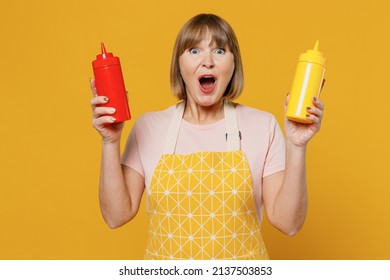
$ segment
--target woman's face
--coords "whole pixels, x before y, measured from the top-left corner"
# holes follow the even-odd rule
[[[235,68],[234,61],[234,56],[227,47],[217,46],[215,42],[211,43],[212,36],[208,31],[203,39],[203,40],[195,46],[186,49],[179,59],[180,72],[185,84],[187,96],[187,102],[194,102],[201,106],[210,106],[220,102],[231,79]]]

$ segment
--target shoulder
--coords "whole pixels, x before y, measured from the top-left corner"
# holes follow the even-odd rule
[[[270,113],[265,111],[250,107],[240,104],[236,104],[236,110],[238,121],[239,123],[252,125],[256,124],[259,126],[273,126],[277,124],[277,122],[273,114]]]
[[[152,112],[148,112],[143,114],[137,119],[136,123],[140,123],[145,124],[159,122],[157,123],[165,122],[170,120],[174,112],[176,105],[173,105],[161,111]]]
[[[134,128],[138,131],[148,131],[152,132],[157,129],[158,130],[162,129],[162,128],[166,129],[167,125],[168,126],[174,112],[176,105],[173,105],[161,111],[152,112],[148,112],[143,114],[139,117],[135,123]]]
[[[166,137],[167,132],[170,122],[175,110],[175,105],[173,105],[162,111],[152,112],[148,112],[141,115],[136,121],[132,129],[132,131],[140,146],[143,142],[146,145],[150,145],[155,144],[154,141],[160,141]]]

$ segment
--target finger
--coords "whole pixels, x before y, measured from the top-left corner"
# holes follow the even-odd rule
[[[95,82],[95,80],[91,78],[90,79],[90,86],[92,93],[94,97],[98,96],[96,87]]]
[[[111,124],[115,122],[117,120],[113,117],[109,116],[105,116],[98,118],[94,118],[92,122],[94,128],[100,131],[104,128],[105,124]]]
[[[310,121],[318,127],[320,127],[321,121],[321,117],[318,116],[314,114],[307,114],[306,117],[306,119]]]
[[[320,98],[313,97],[313,105],[314,105],[318,108],[322,110],[326,109],[325,108],[325,107],[323,103]]]
[[[115,113],[116,109],[111,107],[96,107],[94,110],[94,117],[97,118],[98,118],[103,115],[110,115],[114,113]]]
[[[321,126],[322,116],[322,111],[317,109],[313,109],[312,107],[312,111],[316,111],[316,113],[309,112],[311,113],[306,114],[306,119],[312,122],[318,128],[322,127]]]
[[[318,108],[313,106],[314,107],[307,107],[306,109],[308,114],[313,115],[315,116],[321,120],[323,116],[323,112],[322,110]]]
[[[108,98],[104,96],[96,96],[92,98],[90,102],[93,109],[94,108],[97,106],[105,104],[108,102]]]

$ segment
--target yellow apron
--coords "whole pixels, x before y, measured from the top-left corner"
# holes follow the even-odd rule
[[[225,101],[224,110],[227,129],[227,136],[228,152],[198,152],[186,155],[175,154],[175,146],[185,105],[183,101],[178,106],[169,128],[165,150],[153,174],[150,186],[147,190],[147,205],[150,218],[145,259],[268,259],[268,255],[262,238],[260,224],[256,212],[253,193],[252,182],[249,166],[244,153],[240,150],[240,137],[234,107],[232,103]]]

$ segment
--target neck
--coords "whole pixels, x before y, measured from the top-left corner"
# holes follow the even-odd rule
[[[224,106],[223,100],[212,105],[208,106],[202,106],[196,103],[190,102],[187,101],[183,117],[183,119],[190,123],[199,124],[210,124],[218,121],[224,118]]]

